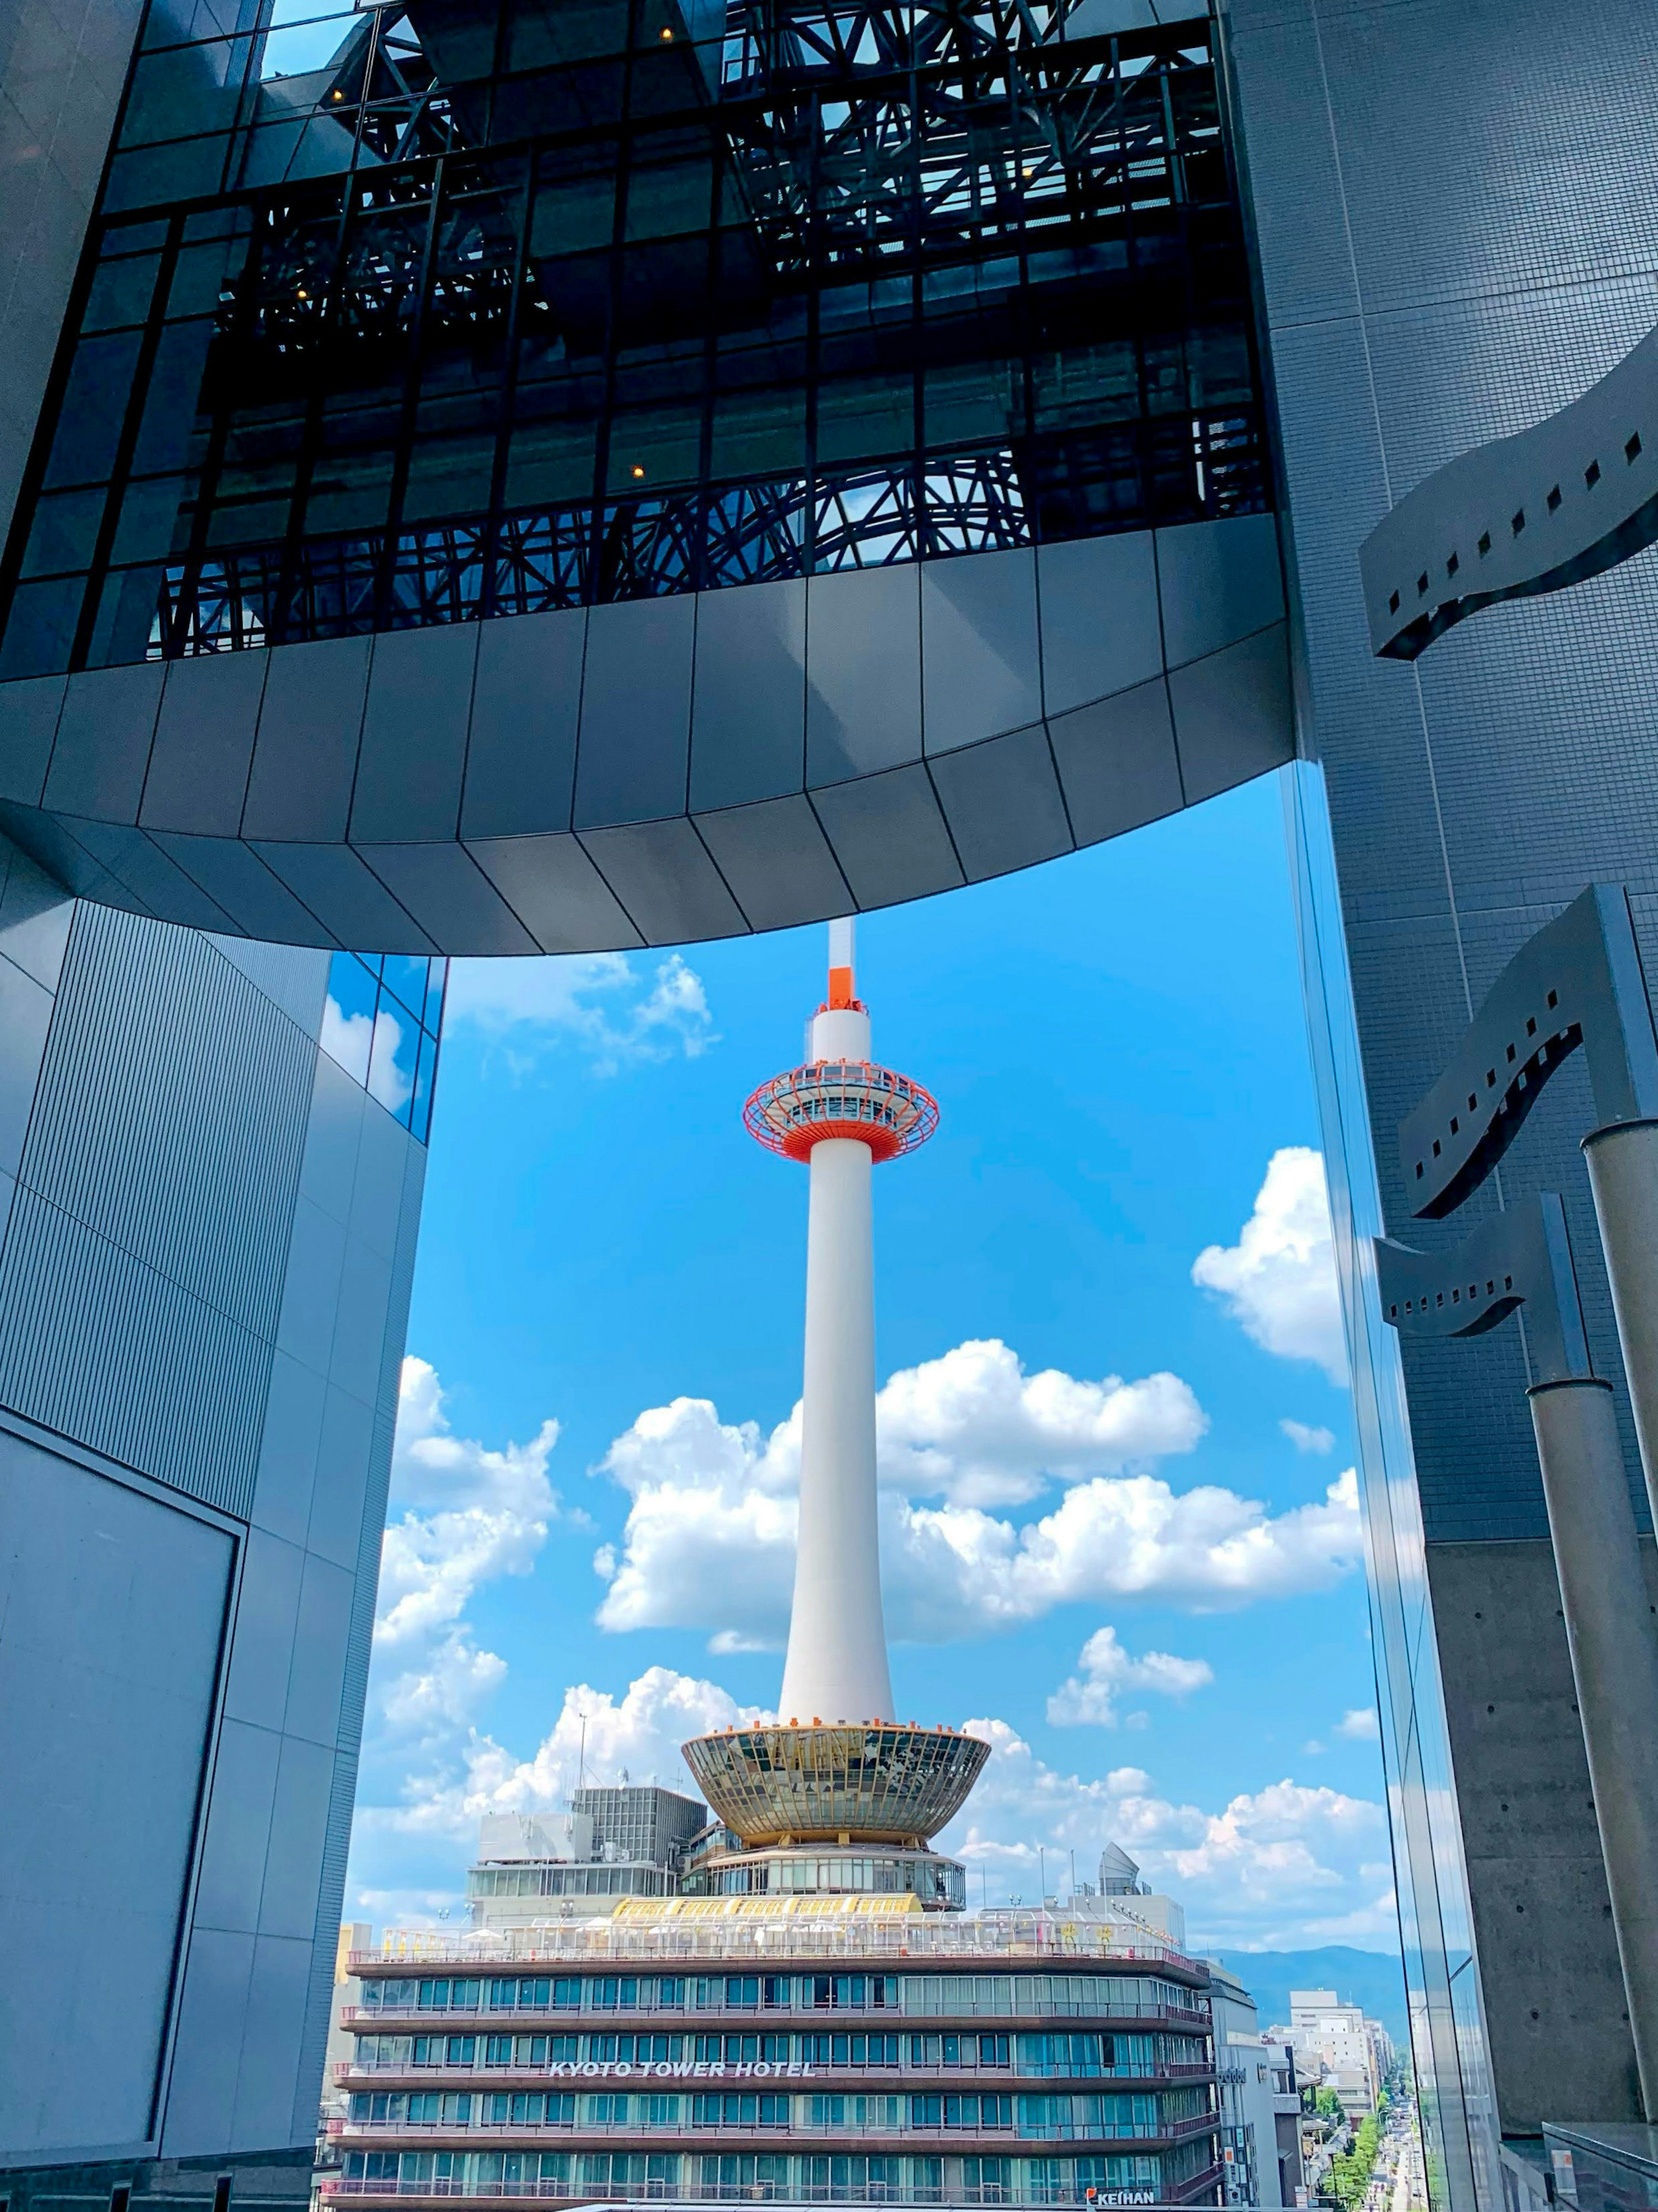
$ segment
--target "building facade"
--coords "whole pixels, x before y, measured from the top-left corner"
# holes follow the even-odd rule
[[[622,1905],[609,1922],[511,1938],[407,1939],[407,1954],[354,1960],[364,1995],[349,2022],[356,2053],[336,2075],[350,2103],[336,2139],[343,2165],[323,2177],[324,2201],[602,2197],[720,2201],[1042,2204],[1217,2202],[1220,2161],[1206,1967],[1152,1944],[1136,1955],[1045,1912],[931,1917],[910,1899]]]
[[[444,963],[410,978],[326,954],[210,936],[71,896],[0,841],[0,1751],[8,1812],[0,1824],[0,1917],[17,1977],[1,2012],[0,2192],[21,2207],[123,2188],[160,2201],[210,2197],[224,2169],[273,2198],[307,2198],[345,1865],[426,1133],[411,1127],[428,994],[434,1028]],[[349,1025],[357,975],[371,1012]]]
[[[93,1527],[112,1491],[191,1592],[167,1672],[66,1604],[2,1652],[14,1714],[76,1654],[156,1706],[155,1856],[133,1880],[131,1990],[86,2047],[94,2074],[126,2085],[94,2119],[25,2081],[0,2168],[39,2174],[77,2159],[292,2150],[323,2031],[396,1369],[446,954],[623,947],[768,928],[950,888],[1119,833],[1284,763],[1361,1443],[1375,1641],[1430,2185],[1444,2205],[1495,2207],[1497,2139],[1558,2114],[1632,2115],[1635,2076],[1515,1334],[1400,1351],[1383,1328],[1364,1259],[1371,1233],[1455,1234],[1412,1224],[1393,1137],[1509,954],[1595,877],[1625,883],[1653,958],[1652,554],[1552,599],[1492,609],[1410,665],[1371,657],[1357,550],[1394,501],[1454,453],[1552,412],[1626,354],[1652,319],[1651,14],[1629,0],[1224,0],[1212,17],[1155,0],[934,10],[757,0],[375,7],[1,0],[0,810],[6,887],[0,1407],[70,1530]],[[1502,1193],[1564,1194],[1597,1369],[1620,1371],[1581,1159],[1588,1093],[1568,1068],[1503,1164]],[[54,1839],[15,1829],[1,1896],[26,1930],[47,1924]],[[313,1559],[347,1645],[295,1635]],[[240,2039],[192,2027],[210,1985],[245,2023]],[[1635,1513],[1648,1518],[1622,1397]],[[33,2062],[34,2016],[5,2033]]]
[[[1307,2202],[1301,2147],[1302,2106],[1295,2047],[1278,2033],[1260,2032],[1254,1999],[1235,1976],[1212,1960],[1210,1996],[1218,2094],[1221,2117],[1224,2203],[1291,2209]]]

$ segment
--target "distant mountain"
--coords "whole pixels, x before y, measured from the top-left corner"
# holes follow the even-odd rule
[[[1340,2002],[1360,2004],[1366,2015],[1382,2022],[1401,2048],[1408,2045],[1407,2018],[1402,1966],[1397,1954],[1376,1954],[1342,1946],[1294,1952],[1224,1952],[1214,1954],[1255,1997],[1260,2027],[1288,2022],[1291,1989],[1333,1989]]]

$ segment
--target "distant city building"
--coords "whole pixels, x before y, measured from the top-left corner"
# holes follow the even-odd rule
[[[1294,2047],[1280,2035],[1260,2033],[1254,2000],[1230,1972],[1210,1960],[1210,1996],[1218,2087],[1223,2122],[1222,2149],[1225,2203],[1289,2209],[1306,2203],[1301,2149],[1301,2104]]]
[[[606,1912],[622,1898],[677,1896],[689,1845],[708,1825],[708,1809],[697,1801],[666,1789],[652,1786],[580,1789],[562,1814],[487,1814],[481,1821],[477,1862],[467,1873],[466,1889],[471,1926],[480,1929],[525,1929],[544,1920]]]
[[[1290,2025],[1271,2031],[1294,2046],[1303,2076],[1334,2091],[1351,2118],[1358,2119],[1376,2108],[1383,2085],[1395,2062],[1394,2046],[1384,2026],[1366,2017],[1359,2006],[1341,2003],[1335,1990],[1291,1990]]]

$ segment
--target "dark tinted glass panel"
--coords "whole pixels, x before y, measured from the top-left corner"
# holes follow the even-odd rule
[[[152,12],[101,224],[94,224],[82,332],[44,430],[35,496],[9,548],[0,599],[55,577],[55,598],[18,601],[14,665],[192,653],[701,589],[1248,512],[1268,499],[1239,223],[1229,179],[1206,21],[1089,37],[1067,0],[987,0],[969,9],[801,0],[409,0],[348,14],[270,0],[259,31]],[[78,488],[87,498],[47,509],[40,494]]]

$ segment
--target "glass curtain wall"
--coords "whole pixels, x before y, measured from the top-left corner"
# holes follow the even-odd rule
[[[984,0],[959,9],[823,0],[398,0],[329,14],[301,0],[152,0],[63,359],[0,579],[0,675],[15,676],[699,589],[1255,511],[1269,504],[1240,231],[1205,19],[1110,37],[1073,33],[1066,0]]]
[[[1499,2212],[1503,2204],[1494,2100],[1424,1556],[1423,1528],[1396,1335],[1382,1321],[1370,1243],[1382,1231],[1322,769],[1304,761],[1283,772],[1302,966],[1353,1394],[1373,1647],[1395,1875],[1427,2181],[1434,2212]]]

